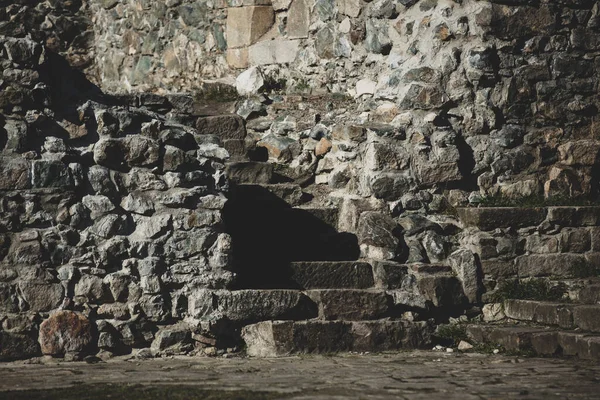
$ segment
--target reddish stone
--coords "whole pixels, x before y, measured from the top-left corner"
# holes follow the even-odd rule
[[[80,353],[86,350],[92,341],[92,331],[90,321],[82,314],[67,310],[56,312],[43,322],[40,327],[39,340],[41,348],[43,354],[60,356],[69,353]]]

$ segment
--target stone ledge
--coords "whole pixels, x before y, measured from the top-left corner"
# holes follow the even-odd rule
[[[476,227],[482,230],[492,230],[496,228],[520,228],[537,226],[545,221],[567,227],[583,227],[600,225],[600,206],[550,206],[533,208],[519,207],[463,207],[457,209],[458,215],[460,219],[466,227]]]
[[[544,221],[548,212],[547,208],[529,208],[507,207],[490,207],[488,208],[457,208],[458,216],[465,226],[472,227],[476,227],[482,230],[492,230],[496,228],[519,228],[532,226],[536,226]]]

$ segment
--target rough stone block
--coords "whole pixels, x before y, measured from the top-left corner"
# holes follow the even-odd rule
[[[236,163],[231,163],[227,165],[226,170],[227,177],[234,183],[247,183],[266,184],[270,182],[273,174],[273,165],[268,163],[250,162],[238,162]]]
[[[561,231],[560,240],[560,248],[561,252],[568,253],[583,253],[591,250],[591,238],[590,231],[584,227],[579,229],[566,229]]]
[[[376,284],[377,288],[390,289],[400,289],[405,278],[408,273],[408,267],[405,265],[389,261],[371,261]]]
[[[217,135],[221,140],[230,139],[244,139],[246,136],[246,131],[244,122],[242,118],[236,115],[221,115],[217,116],[199,117],[196,121],[196,128],[200,134],[209,135]]]
[[[227,50],[226,57],[228,65],[232,68],[239,69],[246,69],[250,65],[249,60],[249,55],[248,48],[229,48]]]
[[[427,322],[389,321],[357,321],[352,323],[352,328],[351,332],[353,337],[352,344],[352,350],[357,352],[390,351],[396,351],[402,349],[416,349],[428,347],[431,343],[431,338],[432,328]]]
[[[573,306],[557,303],[546,302],[527,300],[507,300],[504,304],[504,310],[507,317],[518,320],[529,321],[547,325],[555,325],[564,328],[574,328],[573,316],[574,308]]]
[[[578,277],[584,277],[593,274],[589,264],[584,255],[564,253],[566,254],[536,254],[519,256],[514,260],[519,277],[541,277],[545,276],[565,278]]]
[[[340,290],[336,289],[330,290],[311,290],[306,293],[319,306],[319,317],[328,320],[361,320],[376,319],[385,317],[388,312],[391,305],[391,299],[382,291],[352,290],[344,289]]]
[[[600,225],[600,207],[594,206],[587,207],[548,207],[548,221],[563,226],[577,227],[580,226],[595,226]]]
[[[299,288],[308,289],[340,289],[344,288],[365,289],[370,288],[374,286],[374,281],[371,264],[362,262],[294,262],[290,264],[291,276],[290,280],[292,284]]]
[[[79,313],[64,310],[54,313],[40,325],[39,340],[43,354],[57,356],[61,356],[67,353],[81,353],[88,349],[92,342],[92,336],[91,323],[86,317]]]
[[[249,323],[267,320],[288,319],[307,319],[316,317],[317,313],[316,307],[310,299],[299,291],[291,290],[259,290],[215,291],[204,289],[199,289],[189,296],[188,304],[189,313],[192,317],[204,320],[211,320],[225,318],[231,321]]]
[[[251,46],[248,51],[249,52],[248,56],[250,65],[288,64],[294,62],[299,52],[299,40],[295,40],[275,39],[277,40],[262,41]]]
[[[307,0],[293,0],[289,8],[286,29],[288,37],[292,39],[299,39],[308,37],[310,21],[310,7]]]
[[[351,351],[372,352],[420,348],[430,346],[431,328],[426,322],[418,322],[379,320],[375,321],[348,322],[334,321],[303,321],[299,322],[285,321],[268,321],[244,327],[242,331],[242,336],[247,346],[247,351],[250,356],[259,357],[271,357],[302,353],[325,353]]]
[[[514,261],[494,260],[482,260],[481,263],[482,273],[485,278],[492,279],[504,278],[508,277],[512,277],[517,275],[517,270]]]
[[[349,351],[352,345],[352,336],[350,330],[350,324],[336,321],[305,321],[301,322],[283,321],[267,321],[244,327],[242,331],[242,336],[247,346],[247,354],[254,357],[268,357],[283,356],[295,353],[325,353]]]
[[[488,208],[457,208],[459,217],[465,226],[473,226],[483,230],[489,230],[508,227],[516,228],[538,226],[545,218],[548,211],[544,208],[526,208],[504,207],[492,207]]]
[[[0,331],[0,361],[9,361],[21,359],[25,359],[35,357],[41,355],[39,344],[29,335],[25,334]]]
[[[31,188],[30,165],[28,161],[19,157],[0,157],[0,190],[16,190]]]
[[[229,8],[227,15],[227,43],[229,48],[236,48],[248,46],[255,43],[270,29],[274,22],[274,9],[270,6],[248,6],[250,7]]]
[[[63,286],[59,283],[38,282],[27,281],[19,283],[19,288],[24,298],[27,302],[31,311],[38,312],[44,312],[52,310],[58,307],[61,303],[63,299]]]
[[[583,305],[574,308],[573,313],[573,317],[575,325],[581,329],[587,331],[596,332],[600,332],[600,305]]]

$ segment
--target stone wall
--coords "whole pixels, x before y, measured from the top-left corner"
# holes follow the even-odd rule
[[[88,345],[115,353],[153,344],[154,354],[216,347],[215,331],[233,332],[265,304],[261,318],[276,319],[293,311],[305,319],[315,316],[304,295],[294,292],[226,291],[233,279],[230,238],[221,221],[228,188],[224,165],[231,153],[242,176],[251,167],[255,185],[287,184],[296,206],[335,215],[334,228],[357,239],[361,259],[373,261],[374,271],[404,271],[396,281],[383,284],[397,305],[428,314],[430,305],[466,308],[487,301],[500,280],[540,275],[555,276],[563,262],[589,272],[597,266],[597,221],[576,222],[579,214],[560,216],[560,209],[527,209],[489,218],[484,209],[460,209],[483,203],[533,201],[594,203],[598,200],[600,183],[598,115],[599,4],[592,1],[505,2],[426,0],[349,0],[151,1],[129,0],[49,1],[17,1],[0,8],[1,130],[0,182],[2,214],[0,236],[3,359],[38,354],[38,331],[45,354],[76,353]],[[224,82],[237,88],[235,115],[206,117],[229,107],[199,108],[196,99],[216,80],[213,100],[231,99]],[[43,338],[63,335],[61,327],[72,324],[90,337],[62,347]],[[219,326],[233,320],[237,326]]]
[[[367,122],[386,123],[396,132],[394,137],[382,137],[364,153],[371,159],[392,145],[406,162],[382,168],[397,190],[388,194],[364,192],[397,200],[398,194],[418,186],[459,187],[473,192],[471,202],[479,196],[501,195],[511,197],[538,195],[572,197],[596,191],[598,172],[593,170],[600,147],[595,121],[597,112],[597,50],[598,5],[591,1],[566,2],[552,1],[516,5],[477,1],[414,1],[300,0],[272,3],[268,1],[218,3],[195,1],[163,3],[131,1],[91,2],[98,54],[97,59],[103,88],[122,91],[153,90],[172,92],[194,90],[203,80],[220,79],[231,83],[243,68],[258,66],[266,88],[275,86],[287,93],[339,93],[355,98],[355,104],[343,110],[335,110],[338,117],[327,122],[331,125],[353,121],[359,126]],[[367,186],[379,186],[371,172],[360,178]],[[290,124],[291,137],[297,133]]]
[[[225,288],[232,282],[230,236],[224,232],[221,216],[228,184],[224,171],[224,162],[229,156],[207,121],[201,132],[183,122],[197,120],[189,115],[193,99],[185,96],[130,95],[119,98],[104,94],[68,63],[73,61],[48,46],[55,36],[44,36],[44,26],[54,24],[63,26],[78,20],[75,14],[53,7],[57,2],[28,5],[14,5],[5,9],[0,26],[4,35],[0,36],[0,67],[2,71],[0,108],[0,360],[33,357],[42,353],[56,356],[85,354],[98,349],[115,353],[130,352],[132,347],[148,347],[160,326],[173,326],[187,315],[187,297],[194,289]],[[27,30],[11,30],[21,19],[27,20]],[[66,44],[65,54],[74,54],[77,46]]]

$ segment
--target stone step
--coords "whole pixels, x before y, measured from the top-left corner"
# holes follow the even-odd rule
[[[532,322],[545,325],[556,326],[567,329],[573,329],[577,328],[583,331],[596,332],[600,332],[600,305],[581,305],[529,300],[506,300],[504,303],[504,313],[508,318],[516,320]]]
[[[476,343],[503,347],[505,350],[545,356],[575,356],[583,359],[600,360],[600,336],[570,331],[563,331],[547,327],[520,326],[510,325],[468,325],[466,329],[469,337]]]
[[[392,297],[383,290],[339,289],[325,289],[323,290],[309,290],[305,293],[314,301],[317,306],[319,319],[330,320],[343,320],[350,321],[380,319],[390,316],[394,313]]]
[[[402,349],[412,349],[430,347],[431,343],[432,326],[425,322],[394,321],[388,320],[364,321],[314,321],[266,321],[244,327],[242,331],[242,337],[246,344],[248,355],[256,357],[272,357],[311,353],[366,352],[395,351]]]
[[[373,320],[396,316],[392,297],[382,290],[372,289],[368,290],[356,289],[315,289],[306,291],[283,289],[247,289],[230,291],[224,290],[198,289],[189,296],[188,303],[188,312],[191,317],[201,320],[212,320],[223,318],[235,323],[249,323],[275,319],[298,320],[314,319],[355,321],[360,320]]]
[[[369,263],[357,261],[344,262],[332,261],[314,261],[306,262],[302,261],[300,262],[291,262],[287,268],[288,274],[285,284],[292,288],[301,289],[366,289],[374,287],[374,279],[371,265]]]
[[[446,265],[434,264],[402,264],[386,261],[373,261],[372,264],[374,272],[376,287],[386,289],[393,299],[394,305],[422,309],[429,309],[437,307],[454,307],[466,304],[467,302],[461,281],[452,273],[452,268]]]

